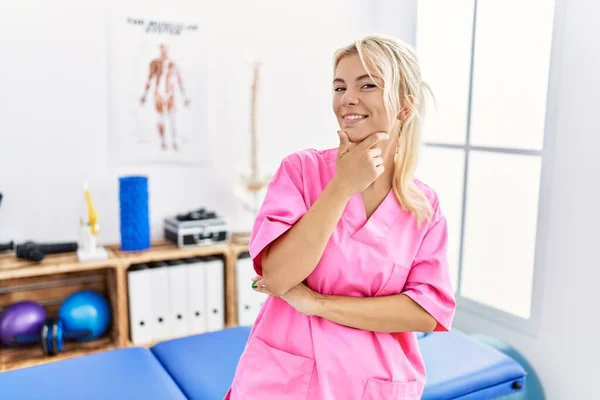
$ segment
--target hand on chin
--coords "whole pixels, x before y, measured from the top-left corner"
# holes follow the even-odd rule
[[[341,128],[347,134],[349,139],[352,144],[357,144],[359,143],[366,138],[369,134],[367,130],[352,126],[346,126]]]
[[[375,130],[356,127],[347,127],[343,129],[346,133],[351,143],[355,145],[360,143],[368,137],[379,132],[384,132],[384,129],[379,130]]]

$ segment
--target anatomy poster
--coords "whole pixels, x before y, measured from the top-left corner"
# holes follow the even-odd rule
[[[195,163],[207,160],[210,155],[211,137],[209,133],[208,86],[211,60],[206,28],[199,22],[152,18],[136,15],[112,15],[109,21],[108,44],[110,156],[112,160],[118,163],[144,162]]]

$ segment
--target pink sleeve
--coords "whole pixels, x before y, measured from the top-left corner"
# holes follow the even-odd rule
[[[437,323],[434,331],[450,331],[455,312],[456,304],[449,274],[449,267],[447,259],[447,222],[437,206],[434,211],[433,221],[420,246],[407,279],[403,293],[410,297],[436,319]]]
[[[303,181],[301,173],[301,166],[296,157],[288,156],[282,162],[268,186],[265,198],[257,214],[250,239],[249,248],[250,255],[253,260],[254,268],[257,274],[262,276],[261,253],[263,249],[293,226],[308,210],[303,195]]]

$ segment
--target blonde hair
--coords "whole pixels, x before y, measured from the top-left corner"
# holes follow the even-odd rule
[[[352,55],[357,54],[369,75],[373,78],[372,70],[384,81],[383,94],[384,105],[388,113],[388,117],[391,125],[405,106],[411,111],[408,115],[400,124],[398,143],[393,179],[393,191],[402,208],[412,214],[420,227],[424,220],[430,220],[433,214],[432,206],[423,192],[416,186],[413,177],[418,161],[422,137],[422,121],[425,110],[425,92],[432,94],[429,85],[422,81],[418,57],[412,47],[398,39],[382,35],[371,35],[360,39],[347,46],[336,51],[334,57],[334,72],[342,58]],[[412,96],[413,102],[409,101]]]

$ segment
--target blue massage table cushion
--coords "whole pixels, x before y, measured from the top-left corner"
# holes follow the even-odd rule
[[[519,363],[496,349],[474,340],[464,333],[455,330],[451,332],[441,332],[429,333],[419,340],[420,349],[425,362],[427,374],[427,380],[422,399],[427,400],[455,399],[466,400],[490,399],[522,392],[525,384],[526,371]]]
[[[4,372],[0,373],[0,399],[15,400],[35,400],[46,399],[79,400],[133,399],[158,400],[171,399],[175,400],[186,399],[173,380],[147,348],[132,347],[87,355],[36,366]]]
[[[428,377],[422,400],[460,399],[467,400],[488,399],[520,392],[524,385],[525,371],[516,361],[493,348],[478,342],[461,332],[456,330],[452,332],[418,334],[420,347],[425,363]],[[172,340],[158,344],[151,349],[190,400],[222,400],[232,382],[238,361],[245,347],[251,329],[247,327],[238,327],[210,333]]]
[[[153,346],[151,350],[160,362],[177,383],[189,400],[222,400],[232,383],[237,365],[246,345],[250,331],[250,327],[237,327],[166,341]]]

